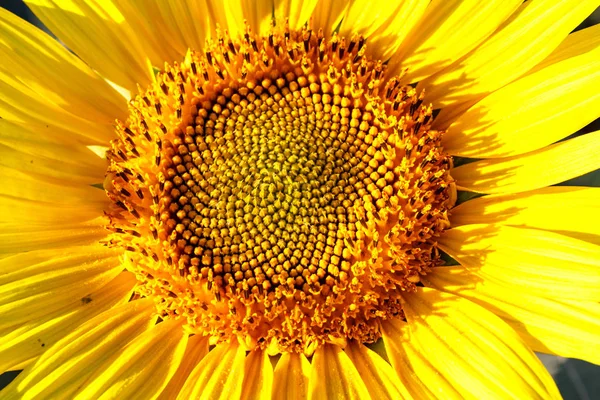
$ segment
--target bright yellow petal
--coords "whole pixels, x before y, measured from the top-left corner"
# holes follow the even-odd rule
[[[544,188],[533,191],[516,194],[483,196],[464,203],[452,209],[451,218],[452,226],[471,224],[495,224],[546,230],[588,241],[600,245],[600,214],[598,210],[600,206],[600,188],[555,186]]]
[[[212,400],[224,400],[240,398],[242,391],[242,384],[244,377],[244,366],[245,350],[235,342],[220,344],[210,351],[194,369],[190,374],[182,388],[177,398],[181,400],[193,399]]]
[[[352,341],[345,350],[353,363],[366,386],[372,399],[412,399],[411,395],[398,378],[392,366],[388,363],[376,353],[365,346],[359,343]]]
[[[62,250],[46,250],[32,251],[5,258],[0,261],[0,327],[15,326],[47,315],[79,302],[88,295],[96,291],[116,277],[122,269],[118,257],[118,252],[97,244],[89,246],[73,247]]]
[[[0,165],[13,168],[34,177],[45,180],[60,181],[67,183],[74,183],[84,185],[89,185],[89,182],[102,181],[105,169],[100,166],[92,167],[73,162],[68,159],[61,161],[24,153],[16,149],[0,144]],[[0,129],[7,127],[6,121],[0,119]],[[92,158],[89,150],[88,158]],[[9,126],[14,127],[14,125]]]
[[[162,392],[158,398],[160,400],[166,400],[175,399],[179,393],[189,375],[193,370],[209,351],[208,337],[204,337],[199,335],[194,335],[189,338],[187,344],[184,356],[180,361],[178,369]]]
[[[55,249],[78,245],[88,245],[93,246],[106,237],[106,231],[103,227],[104,219],[98,217],[97,219],[81,223],[77,223],[63,226],[59,225],[54,226],[37,224],[31,224],[23,225],[22,223],[12,224],[4,224],[0,223],[0,254],[7,253],[18,253],[36,250]],[[9,210],[1,210],[8,213]]]
[[[45,135],[37,130],[31,130],[14,124],[4,119],[0,119],[0,147],[2,154],[0,161],[3,165],[46,176],[51,176],[56,173],[49,170],[54,169],[64,173],[68,173],[82,177],[93,178],[95,182],[102,179],[106,169],[106,161],[98,157],[91,157],[90,149],[83,145],[70,142],[70,135],[64,135],[64,139]],[[39,167],[44,170],[42,174],[34,169]],[[60,166],[59,162],[65,164]]]
[[[51,31],[83,60],[104,77],[131,91],[135,91],[138,83],[144,86],[151,82],[151,71],[147,65],[147,57],[141,44],[142,37],[138,37],[132,26],[125,19],[123,15],[116,6],[114,0],[27,0],[26,3],[34,13]]]
[[[356,399],[367,400],[371,398],[367,389],[360,375],[352,361],[344,351],[338,346],[330,344],[324,344],[315,351],[311,364],[311,372],[309,382],[309,399],[314,400],[327,400]]]
[[[460,394],[446,378],[436,370],[434,366],[430,363],[425,355],[421,354],[410,341],[409,329],[406,323],[398,318],[385,321],[382,325],[382,330],[386,351],[391,363],[396,371],[398,377],[406,387],[415,399],[438,399],[459,400],[463,398]]]
[[[78,58],[45,33],[4,9],[0,9],[0,56],[3,61],[2,65],[9,72],[11,76],[33,90],[45,101],[56,105],[65,111],[70,113],[76,110],[77,115],[95,123],[109,126],[117,118],[126,117],[126,104],[123,98],[103,79]]]
[[[384,61],[388,60],[399,48],[408,34],[420,20],[430,2],[429,0],[392,0],[383,7],[381,3],[368,0],[359,0],[351,3],[342,21],[340,32],[342,36],[349,38],[356,34],[362,34],[367,39],[367,53],[370,57]]]
[[[95,317],[76,328],[68,335],[51,347],[34,363],[27,368],[8,386],[2,392],[3,399],[12,399],[32,400],[42,398],[69,399],[80,388],[97,367],[128,343],[150,328],[154,322],[152,315],[154,311],[153,303],[149,298],[128,303],[122,306],[113,308]]]
[[[69,226],[96,218],[101,214],[104,209],[105,201],[99,204],[92,202],[85,204],[78,205],[68,204],[63,205],[52,203],[37,202],[33,200],[26,200],[0,194],[0,210],[1,220],[5,223],[0,226],[7,224],[14,226],[17,233],[24,226],[28,226],[34,224],[39,224],[47,229],[57,228],[57,222]]]
[[[421,23],[414,28],[403,45],[390,61],[389,66],[392,73],[397,74],[405,68],[409,68],[404,80],[408,82],[417,82],[441,70],[476,47],[495,31],[497,27],[513,13],[522,2],[517,0],[497,1],[461,0],[433,0],[421,18]]]
[[[478,98],[494,91],[524,74],[550,54],[567,36],[575,27],[591,14],[598,5],[597,0],[567,0],[558,2],[554,0],[530,0],[522,5],[520,10],[504,24],[502,28],[478,48],[463,59],[459,60],[441,72],[421,82],[418,87],[426,90],[426,100],[432,102],[438,107],[445,107]]]
[[[245,360],[245,371],[243,387],[241,397],[242,400],[270,400],[272,396],[273,380],[273,367],[266,351],[256,350],[249,353]]]
[[[274,373],[274,381],[273,394],[289,400],[304,400],[308,398],[310,370],[310,364],[303,354],[291,353],[283,353],[277,364]]]
[[[587,302],[569,301],[533,296],[509,286],[499,285],[490,280],[483,280],[463,267],[462,266],[436,268],[423,279],[426,285],[464,297],[492,311],[512,327],[534,351],[555,354],[566,357],[582,359],[600,365],[600,305],[596,302]]]
[[[91,186],[93,181],[86,185],[77,182],[61,181],[60,179],[44,176],[38,176],[21,171],[15,168],[7,167],[0,165],[0,177],[2,184],[0,187],[0,193],[15,198],[44,202],[58,203],[68,205],[84,203],[87,198],[92,202],[100,203],[107,199],[103,191]]]
[[[559,399],[560,395],[550,375],[538,359],[513,330],[498,317],[487,310],[466,299],[432,289],[418,287],[415,293],[406,293],[403,309],[406,316],[410,342],[423,357],[429,360],[438,375],[442,375],[457,390],[465,397],[490,398],[522,398]],[[419,376],[427,383],[428,376]]]
[[[563,61],[573,57],[577,57],[598,49],[600,45],[600,25],[597,24],[587,28],[579,30],[568,35],[566,39],[546,58],[532,69],[529,74],[536,72],[549,66],[555,63]]]
[[[201,13],[196,13],[196,7],[202,10],[206,10],[206,4],[202,1],[160,1],[156,2],[143,0],[116,0],[115,3],[126,20],[130,25],[135,27],[136,35],[144,38],[141,44],[154,67],[162,68],[165,62],[181,61],[185,55],[188,48],[201,49],[205,41],[209,16],[207,12]]]
[[[317,31],[321,28],[327,38],[341,22],[344,15],[350,4],[350,2],[340,1],[333,1],[321,0],[317,2],[309,21],[312,21],[312,28]]]
[[[81,390],[72,398],[81,400],[96,398],[112,399],[137,397],[143,399],[156,398],[176,371],[185,351],[188,336],[182,328],[181,321],[167,320],[149,329],[137,337],[121,350],[114,354],[95,370],[94,374],[83,384]]]
[[[81,298],[73,297],[73,302],[52,313],[52,309],[45,309],[47,315],[29,320],[16,328],[12,327],[0,331],[0,372],[15,369],[20,364],[29,360],[33,361],[48,348],[68,334],[77,326],[105,311],[128,300],[131,294],[131,290],[136,282],[132,274],[128,272],[122,272],[117,277],[101,288]]]
[[[53,103],[47,101],[34,90],[15,78],[14,73],[0,66],[0,117],[26,129],[37,131],[41,137],[66,138],[65,142],[70,143],[77,141],[83,144],[105,144],[114,137],[114,130],[108,125],[98,124],[65,111]]]
[[[538,149],[555,142],[579,130],[600,116],[600,95],[596,89],[600,84],[600,42],[598,47],[587,53],[555,63],[548,67],[526,76],[502,88],[486,97],[459,117],[448,129],[443,138],[443,146],[450,154],[475,158],[488,158],[514,156]]]
[[[319,0],[274,0],[274,12],[275,16],[278,21],[284,21],[288,18],[290,29],[300,29],[309,19]]]
[[[562,182],[600,168],[600,130],[549,146],[545,148],[521,155],[505,158],[480,160],[457,167],[451,171],[452,177],[456,179],[458,189],[481,193],[515,193],[532,190]]]
[[[552,298],[558,295],[562,299],[569,299],[585,301],[600,301],[600,246],[554,233],[540,230],[480,224],[459,226],[446,231],[439,240],[439,247],[469,270],[485,279],[491,279],[495,281],[526,292]]]

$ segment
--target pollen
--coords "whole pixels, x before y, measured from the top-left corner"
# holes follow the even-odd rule
[[[106,211],[109,234],[106,245],[125,249],[126,267],[138,277],[137,296],[154,298],[158,315],[164,319],[182,319],[189,333],[210,336],[213,344],[236,337],[250,349],[257,347],[311,354],[317,346],[328,342],[343,343],[351,338],[365,343],[379,339],[381,321],[402,315],[401,293],[413,290],[432,267],[441,264],[435,240],[448,225],[448,210],[455,201],[455,188],[449,173],[451,158],[441,149],[441,132],[430,129],[433,109],[413,87],[400,85],[398,77],[387,77],[385,63],[367,58],[363,37],[328,37],[307,28],[297,31],[275,26],[265,38],[249,31],[238,39],[220,31],[202,52],[190,50],[182,63],[166,64],[152,84],[129,103],[129,120],[117,123],[117,138],[111,144],[105,188],[112,203]]]

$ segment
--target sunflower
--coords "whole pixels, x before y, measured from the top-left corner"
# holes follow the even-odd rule
[[[2,398],[237,399],[561,398],[557,388],[533,351],[600,362],[599,188],[551,186],[600,167],[600,132],[564,139],[600,116],[600,25],[569,33],[599,5],[598,1],[519,0],[255,1],[29,0],[29,7],[63,43],[0,9],[0,147],[1,151],[0,366],[3,371],[24,369],[1,393]]]

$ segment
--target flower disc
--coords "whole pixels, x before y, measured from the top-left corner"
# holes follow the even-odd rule
[[[250,348],[272,345],[281,350],[311,353],[318,344],[354,339],[369,343],[380,338],[380,322],[402,312],[399,293],[414,289],[423,274],[439,263],[435,239],[448,226],[447,211],[454,201],[454,188],[448,173],[451,161],[440,146],[441,133],[430,129],[432,110],[412,87],[401,86],[395,78],[386,77],[383,63],[366,58],[363,37],[325,39],[321,32],[274,30],[266,37],[256,37],[249,30],[239,43],[222,34],[216,43],[209,43],[203,54],[190,50],[183,64],[167,65],[156,77],[156,82],[131,102],[129,120],[118,124],[119,139],[113,141],[105,186],[113,204],[109,210],[110,245],[126,248],[129,267],[139,279],[138,295],[153,298],[162,318],[185,318],[188,332],[210,335],[215,343],[235,335]]]

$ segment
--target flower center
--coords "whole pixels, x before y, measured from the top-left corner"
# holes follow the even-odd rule
[[[128,122],[118,124],[118,139],[113,140],[105,188],[113,203],[107,212],[111,234],[106,243],[126,249],[127,267],[138,276],[138,295],[154,298],[161,318],[184,318],[188,332],[212,336],[214,343],[235,336],[249,347],[274,345],[281,351],[300,351],[310,354],[320,343],[355,339],[365,343],[379,339],[379,321],[401,314],[401,292],[413,290],[421,275],[440,262],[434,240],[449,225],[446,212],[453,201],[453,187],[448,172],[451,160],[441,151],[440,133],[429,129],[432,107],[424,105],[415,90],[385,77],[385,65],[365,57],[365,40],[357,36],[348,41],[335,35],[327,40],[321,32],[274,30],[266,37],[253,36],[249,31],[239,42],[220,34],[216,43],[209,43],[204,55],[190,50],[183,64],[166,65],[154,84],[131,102]]]

